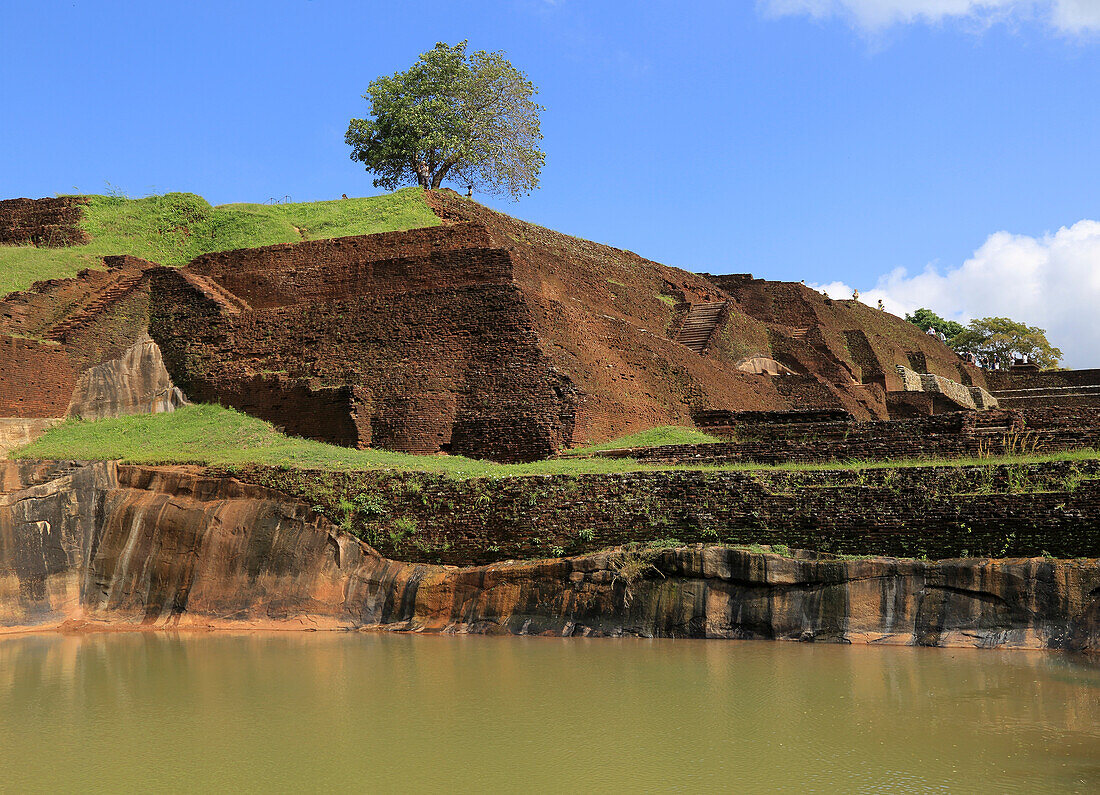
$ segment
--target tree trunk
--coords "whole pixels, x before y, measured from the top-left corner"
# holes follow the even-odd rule
[[[450,165],[443,165],[436,173],[432,179],[432,189],[438,189],[450,168]]]

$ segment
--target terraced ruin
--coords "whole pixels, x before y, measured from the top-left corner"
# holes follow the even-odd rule
[[[94,260],[94,267],[37,282],[0,299],[0,449],[16,458],[0,467],[0,626],[27,628],[79,623],[215,626],[313,625],[444,631],[655,635],[1074,648],[1100,648],[1100,415],[1098,371],[986,373],[906,321],[854,301],[835,301],[800,284],[694,273],[512,219],[447,191],[402,193],[386,213],[337,202],[261,213],[263,233],[230,234],[210,220],[235,211],[176,199],[131,249],[91,254],[106,239],[104,211],[131,218],[137,210],[98,197],[0,202],[0,263]],[[218,241],[270,241],[274,244],[221,250]],[[668,425],[660,445],[644,441]]]

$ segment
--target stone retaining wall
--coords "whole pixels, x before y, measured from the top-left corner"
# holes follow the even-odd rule
[[[405,559],[464,565],[590,551],[617,544],[672,539],[687,542],[778,544],[855,555],[875,554],[940,557],[971,556],[1100,556],[1100,463],[1089,461],[1024,466],[818,471],[672,471],[576,476],[537,476],[457,481],[422,474],[346,473],[249,468],[234,470],[237,477],[301,498],[388,555]]]

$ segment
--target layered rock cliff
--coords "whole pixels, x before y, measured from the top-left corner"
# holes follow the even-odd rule
[[[620,548],[591,555],[463,568],[391,561],[338,529],[304,503],[268,489],[193,468],[9,461],[0,465],[0,626],[9,630],[106,625],[111,627],[366,628],[435,632],[783,639],[952,646],[1100,649],[1100,563],[1096,560],[950,560],[933,562],[884,558],[841,559],[804,553],[782,555],[718,545],[665,548]]]

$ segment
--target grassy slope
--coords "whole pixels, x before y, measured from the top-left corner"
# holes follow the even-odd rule
[[[284,467],[341,470],[384,469],[435,472],[458,478],[562,474],[574,475],[664,469],[735,470],[822,470],[985,465],[1066,460],[1090,460],[1100,457],[1096,450],[983,459],[890,461],[768,465],[742,464],[718,466],[666,467],[642,464],[632,459],[566,458],[523,464],[505,465],[454,456],[420,456],[376,450],[355,450],[282,435],[269,423],[216,405],[192,405],[169,414],[143,415],[93,421],[69,420],[47,432],[41,439],[10,454],[12,458],[97,460],[118,459],[134,463],[190,463],[223,466],[254,464]]]
[[[213,207],[195,194],[174,193],[131,200],[119,197],[91,196],[81,227],[93,238],[89,245],[58,249],[41,249],[30,246],[0,246],[0,297],[42,279],[71,277],[81,269],[100,265],[99,258],[108,254],[128,254],[168,265],[181,265],[204,253],[316,239],[408,229],[438,225],[439,220],[424,201],[421,189],[410,188],[377,197],[281,205],[235,204]]]

